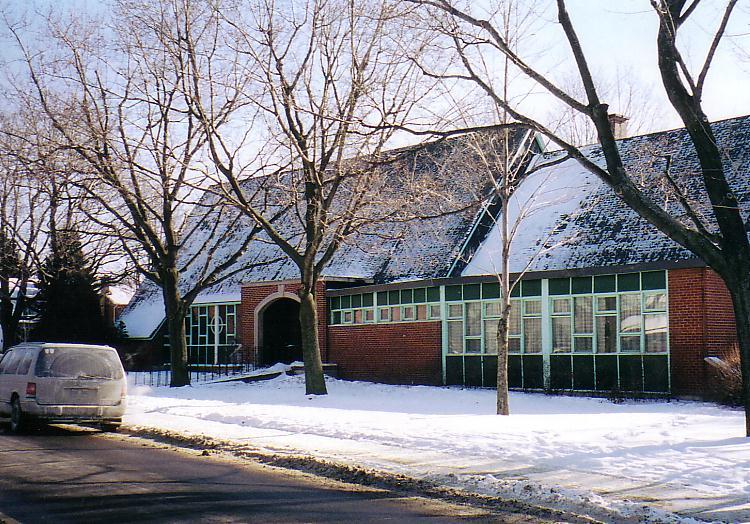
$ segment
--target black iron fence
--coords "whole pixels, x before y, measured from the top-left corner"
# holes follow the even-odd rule
[[[245,349],[240,346],[236,346],[232,348],[222,348],[218,358],[209,358],[194,349],[189,351],[189,357],[188,367],[191,383],[209,382],[246,374],[256,369],[256,349]],[[171,377],[171,366],[167,363],[154,366],[147,369],[134,369],[127,372],[131,384],[157,387],[170,385]]]

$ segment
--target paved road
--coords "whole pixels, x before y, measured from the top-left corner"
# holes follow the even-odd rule
[[[29,435],[14,436],[0,432],[0,523],[4,516],[22,522],[177,522],[359,522],[393,520],[399,522],[421,521],[452,522],[459,520],[496,520],[485,513],[419,498],[403,498],[383,491],[358,489],[252,463],[242,463],[202,456],[195,452],[170,449],[128,437],[110,437],[91,431],[52,427]]]

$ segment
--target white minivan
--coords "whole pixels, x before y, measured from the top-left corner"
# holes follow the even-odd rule
[[[14,346],[4,353],[0,362],[0,417],[10,418],[11,432],[18,432],[35,423],[61,422],[89,424],[97,424],[105,431],[117,431],[125,410],[127,389],[125,374],[119,357],[115,349],[108,346],[38,342]]]

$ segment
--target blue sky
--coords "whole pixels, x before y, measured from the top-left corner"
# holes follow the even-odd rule
[[[635,76],[635,82],[646,89],[665,110],[654,130],[681,126],[677,116],[668,106],[656,65],[656,41],[657,19],[648,0],[568,0],[568,8],[588,57],[592,69],[597,76],[614,77],[617,72]],[[748,0],[741,0],[736,9],[725,39],[716,57],[704,94],[704,107],[711,121],[750,113],[750,6]],[[695,21],[683,29],[680,43],[685,52],[685,59],[696,69],[703,59],[709,40],[721,14],[725,0],[704,0],[694,15]],[[574,70],[574,65],[561,38],[553,1],[539,14],[548,24],[540,34],[539,41],[548,40],[547,49],[543,49],[542,63],[548,65],[550,71],[565,69]],[[0,0],[0,4],[13,16],[25,11],[69,9],[73,12],[91,13],[106,8],[107,0]],[[8,57],[7,46],[1,53]]]

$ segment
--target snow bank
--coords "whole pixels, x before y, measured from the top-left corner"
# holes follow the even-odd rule
[[[247,384],[236,382],[174,389],[132,387],[126,423],[245,442],[272,453],[302,453],[325,459],[437,481],[447,485],[540,502],[564,509],[596,508],[605,519],[631,517],[670,520],[662,510],[722,519],[726,510],[727,520],[750,520],[750,440],[744,438],[744,420],[740,411],[699,403],[653,401],[613,404],[607,400],[511,393],[511,417],[494,416],[494,392],[490,390],[385,385],[328,379],[329,395],[324,397],[304,396],[304,377],[283,375],[275,380]]]

